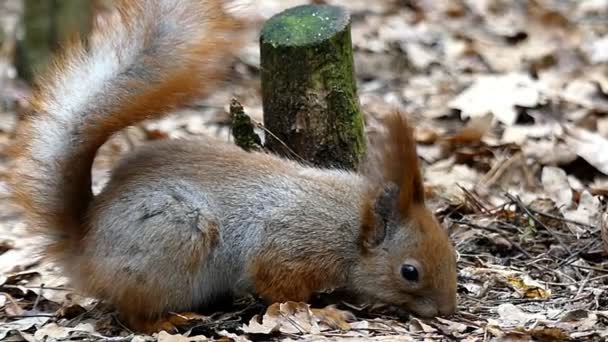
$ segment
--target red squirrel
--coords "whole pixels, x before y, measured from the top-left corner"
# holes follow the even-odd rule
[[[116,0],[117,13],[95,27],[86,44],[73,44],[56,60],[47,77],[41,80],[31,102],[33,110],[19,128],[15,155],[17,167],[10,182],[16,199],[23,208],[32,227],[50,241],[45,250],[71,278],[76,289],[114,305],[131,328],[146,332],[170,329],[169,313],[194,311],[225,295],[255,294],[269,302],[308,301],[314,293],[338,287],[366,301],[397,305],[423,317],[450,314],[456,310],[456,254],[447,234],[426,206],[423,183],[411,129],[403,115],[396,113],[387,117],[382,136],[371,143],[365,166],[359,172],[317,168],[261,152],[246,152],[231,144],[205,137],[199,141],[169,140],[151,142],[126,155],[114,169],[107,185],[97,196],[91,190],[91,167],[98,149],[113,134],[144,119],[159,118],[173,109],[210,93],[226,73],[239,45],[241,27],[223,6],[221,0]]]

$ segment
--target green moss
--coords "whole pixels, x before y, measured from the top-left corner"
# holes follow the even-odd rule
[[[246,114],[241,104],[237,100],[232,100],[230,107],[230,113],[232,129],[232,133],[235,140],[236,145],[247,151],[261,150],[261,140],[254,130],[254,126],[250,117]]]
[[[267,136],[265,147],[274,152],[289,156],[289,152],[284,151],[285,144],[300,157],[318,166],[356,169],[365,152],[363,121],[358,102],[350,30],[350,18],[347,12],[335,7],[325,6],[302,6],[282,13],[268,21],[264,28],[261,38],[261,69],[265,127],[273,133],[272,139]],[[315,24],[319,16],[311,15],[319,8],[334,11],[334,25]],[[287,42],[280,40],[286,38]]]
[[[323,41],[331,37],[337,32],[343,30],[345,26],[349,24],[342,8],[328,5],[304,5],[289,9],[273,17],[266,23],[262,32],[262,41],[277,46],[301,46]]]

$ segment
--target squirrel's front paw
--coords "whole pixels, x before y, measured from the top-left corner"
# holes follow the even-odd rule
[[[204,316],[191,312],[185,312],[183,313],[170,313],[159,319],[149,319],[138,317],[127,317],[126,320],[130,328],[138,332],[149,334],[157,333],[161,331],[165,331],[171,334],[175,334],[179,332],[180,328],[185,328],[191,326],[196,321],[200,321]]]

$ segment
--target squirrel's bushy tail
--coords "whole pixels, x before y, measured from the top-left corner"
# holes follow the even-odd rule
[[[118,11],[98,21],[86,43],[74,43],[55,60],[46,77],[41,79],[32,101],[33,112],[25,118],[17,133],[17,143],[14,147],[16,169],[11,178],[11,185],[16,201],[23,207],[32,226],[51,239],[47,252],[56,258],[76,246],[86,231],[84,216],[93,197],[91,189],[91,167],[98,148],[114,133],[141,120],[162,116],[175,107],[209,93],[226,71],[227,62],[239,46],[240,24],[225,11],[221,0],[124,0],[114,2]]]

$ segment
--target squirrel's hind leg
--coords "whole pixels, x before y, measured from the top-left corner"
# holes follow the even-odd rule
[[[75,273],[82,287],[90,294],[111,303],[119,310],[120,316],[129,326],[137,330],[147,332],[162,330],[171,330],[174,325],[167,315],[171,312],[178,313],[193,310],[207,302],[216,295],[218,278],[210,260],[221,239],[219,226],[212,214],[208,203],[202,195],[185,186],[162,183],[158,184],[133,187],[123,184],[120,191],[114,194],[112,185],[98,197],[90,216],[90,228],[86,236],[83,262]]]

